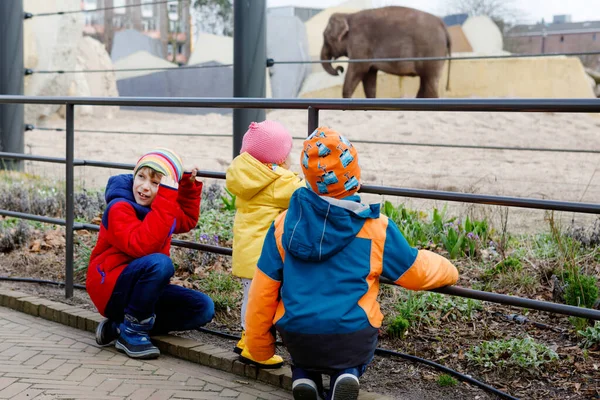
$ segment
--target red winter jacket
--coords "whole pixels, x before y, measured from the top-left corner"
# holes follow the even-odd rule
[[[103,216],[97,243],[91,254],[86,279],[86,289],[97,309],[105,317],[104,311],[112,293],[118,277],[131,261],[155,253],[170,255],[171,234],[188,232],[196,226],[200,212],[202,183],[190,179],[190,173],[184,175],[179,184],[179,190],[160,185],[156,197],[149,208],[136,203],[133,194],[133,174],[124,174],[111,177],[108,182],[105,194],[107,208]]]

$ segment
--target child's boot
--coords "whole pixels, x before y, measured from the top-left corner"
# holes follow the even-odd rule
[[[130,358],[147,359],[157,358],[160,354],[159,349],[152,344],[148,335],[154,324],[155,315],[142,321],[138,321],[135,317],[125,314],[125,318],[119,329],[120,333],[115,346],[119,350],[126,353]]]
[[[238,354],[241,354],[243,351],[245,347],[245,331],[242,331],[241,339],[239,340],[234,348],[234,352]]]
[[[273,369],[280,368],[283,364],[283,359],[277,355],[273,355],[270,359],[263,361],[258,361],[254,359],[246,347],[245,346],[240,355],[240,361],[248,364],[252,364],[264,369]]]
[[[360,386],[357,371],[356,369],[350,369],[341,372],[335,379],[335,381],[331,390],[331,400],[354,400],[358,399],[359,391]]]
[[[117,323],[108,319],[105,319],[98,324],[95,335],[96,343],[101,346],[106,346],[119,337],[119,332]]]
[[[292,392],[294,400],[320,400],[325,399],[321,374],[310,374],[301,368],[295,367],[292,370]]]

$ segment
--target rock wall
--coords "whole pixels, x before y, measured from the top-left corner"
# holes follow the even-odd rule
[[[112,69],[112,63],[102,44],[91,38],[83,36],[83,14],[67,14],[61,15],[35,17],[24,22],[24,67],[34,70],[72,70],[95,69]],[[54,73],[50,74],[35,73],[24,78],[25,94],[35,96],[118,96],[114,72],[104,73],[84,74],[80,73],[58,74]],[[32,14],[80,9],[80,0],[24,0],[24,10]],[[52,105],[25,105],[25,122],[34,124],[42,118],[46,118],[56,114],[64,117],[64,106]],[[100,113],[104,116],[110,118],[114,115],[115,109],[86,106],[75,107],[76,114]]]

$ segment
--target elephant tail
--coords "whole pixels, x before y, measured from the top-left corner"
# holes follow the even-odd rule
[[[448,61],[448,67],[447,78],[446,91],[450,91],[450,77],[451,57],[452,57],[451,52],[451,40],[450,35],[445,25],[443,27],[445,32],[446,38],[447,54],[449,58]]]

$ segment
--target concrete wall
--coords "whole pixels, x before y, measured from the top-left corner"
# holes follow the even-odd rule
[[[446,77],[446,68],[440,81],[440,97],[461,98],[477,97],[482,98],[595,98],[594,94],[580,60],[574,57],[542,57],[544,58],[516,59],[475,60],[453,61],[451,68],[450,91],[445,93]],[[303,98],[342,98],[343,76],[333,77],[324,72],[310,74],[299,96]],[[419,78],[402,78],[380,72],[378,76],[377,98],[386,98],[415,97],[418,90]],[[363,88],[360,84],[352,97],[365,98]]]

